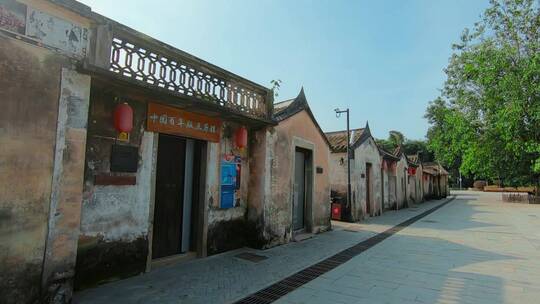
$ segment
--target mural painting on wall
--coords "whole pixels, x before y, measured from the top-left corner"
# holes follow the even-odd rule
[[[148,103],[147,120],[147,130],[150,131],[199,139],[214,142],[220,142],[221,120],[203,115],[189,112],[176,108],[154,103]]]
[[[0,28],[1,28],[20,34],[25,34],[26,24],[26,20],[27,8],[25,4],[19,3],[13,0],[0,0]]]
[[[44,12],[29,7],[27,15],[26,34],[28,36],[38,40],[45,44],[71,53],[76,55],[85,56],[86,54],[89,39],[88,34],[89,32],[87,28],[50,15]]]

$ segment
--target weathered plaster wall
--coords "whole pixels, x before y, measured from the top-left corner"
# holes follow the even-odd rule
[[[407,199],[408,195],[407,186],[408,188],[407,179],[407,171],[408,165],[404,155],[402,155],[400,160],[397,163],[396,169],[397,199],[398,207],[401,208],[407,205]]]
[[[88,131],[86,151],[83,202],[81,217],[81,229],[78,247],[75,287],[80,288],[115,278],[120,278],[143,272],[145,269],[148,249],[148,229],[151,190],[153,137],[152,133],[144,131],[146,111],[146,103],[131,99],[117,99],[115,94],[102,87],[93,86],[91,93]],[[110,155],[116,132],[114,128],[112,115],[115,107],[119,102],[128,102],[134,111],[134,126],[127,144],[139,147],[139,160],[137,173],[110,173]],[[94,180],[97,175],[114,176],[136,176],[136,185],[95,185]]]
[[[288,242],[292,237],[292,215],[294,187],[294,160],[296,147],[312,149],[313,167],[312,175],[313,183],[313,194],[311,207],[307,207],[307,216],[306,221],[308,231],[317,233],[328,230],[330,226],[330,195],[329,172],[329,147],[306,111],[302,111],[280,122],[275,128],[274,136],[268,144],[272,146],[274,152],[271,169],[272,170],[271,199],[265,206],[265,219],[266,235],[269,240],[267,246],[271,246]],[[317,167],[322,168],[323,172],[319,174],[315,173]]]
[[[271,231],[265,227],[265,216],[268,212],[266,211],[271,201],[271,188],[272,182],[271,169],[274,164],[274,151],[273,146],[277,137],[274,127],[269,127],[251,132],[249,144],[250,153],[249,164],[250,162],[249,183],[247,218],[248,226],[248,240],[254,247],[263,247],[274,237]]]
[[[390,202],[389,191],[390,193],[389,184],[389,178],[388,180],[389,174],[387,169],[384,169],[382,172],[382,177],[383,181],[382,185],[383,189],[382,206],[383,210],[385,210],[389,209]]]
[[[424,198],[427,199],[431,199],[433,196],[433,186],[434,188],[433,181],[433,176],[429,174],[425,173],[423,173],[424,191]]]
[[[65,59],[46,50],[0,35],[0,99],[2,103],[0,114],[0,291],[0,303],[26,303],[39,301],[43,259],[47,234],[47,224],[52,183],[51,178],[53,171],[61,71]]]
[[[353,197],[352,212],[353,220],[358,221],[370,216],[376,215],[380,215],[382,211],[381,170],[381,159],[379,151],[373,139],[372,138],[368,138],[354,150],[354,167],[351,168],[352,180]],[[371,189],[370,214],[367,214],[367,201],[366,164],[371,163]]]
[[[422,165],[421,164],[417,167],[416,171],[416,175],[415,175],[417,191],[416,201],[418,202],[422,202],[424,201],[423,182]]]
[[[392,168],[390,167],[386,171],[388,182],[387,202],[388,205],[385,207],[388,209],[396,209],[397,199],[398,199],[397,192],[398,186],[399,186],[397,182],[397,167]]]
[[[330,153],[329,160],[329,175],[331,190],[337,192],[340,196],[346,197],[347,189],[347,153]],[[351,165],[354,161],[352,159]],[[352,172],[352,165],[351,170]]]
[[[407,174],[406,176],[407,180],[407,195],[408,203],[410,204],[417,203],[417,194],[416,189],[417,191],[416,182],[416,176]]]

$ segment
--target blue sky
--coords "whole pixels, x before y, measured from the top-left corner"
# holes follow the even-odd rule
[[[331,131],[345,128],[345,119],[336,119],[333,109],[349,107],[351,111],[351,127],[363,127],[368,119],[373,135],[386,138],[389,130],[400,130],[407,138],[423,139],[429,125],[423,117],[428,102],[437,96],[445,78],[443,70],[451,53],[451,44],[458,41],[463,28],[473,26],[488,4],[488,0],[374,0],[370,1],[302,0],[251,0],[152,0],[82,0],[95,11],[228,70],[268,87],[272,79],[281,79],[283,83],[277,101],[295,97],[303,85],[310,105],[323,130]]]

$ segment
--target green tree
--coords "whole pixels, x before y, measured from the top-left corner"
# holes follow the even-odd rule
[[[403,144],[405,141],[405,136],[400,132],[395,130],[391,130],[390,132],[389,130],[389,136],[388,141],[394,145],[395,147],[403,145]]]
[[[472,30],[465,29],[460,43],[454,45],[454,52],[446,69],[447,78],[440,97],[431,102],[426,112],[426,117],[430,124],[427,136],[429,148],[444,165],[458,168],[464,174],[477,177],[503,181],[508,184],[523,184],[529,182],[540,173],[540,13],[538,5],[532,0],[492,0],[489,7]]]
[[[406,138],[402,133],[398,131],[393,130],[389,132],[389,139],[376,139],[377,144],[384,149],[392,153],[398,146],[402,146],[403,151],[406,155],[410,155],[419,154],[420,160],[426,162],[433,161],[434,159],[433,153],[428,149],[427,142],[422,140],[411,140]]]

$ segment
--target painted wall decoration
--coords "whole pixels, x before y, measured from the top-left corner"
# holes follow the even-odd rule
[[[73,54],[81,56],[86,56],[89,39],[88,35],[90,31],[86,28],[81,26],[56,17],[35,9],[29,7],[27,11],[26,35],[42,42],[43,44],[54,47]]]
[[[189,112],[176,108],[154,103],[148,103],[147,122],[147,130],[150,131],[183,136],[215,142],[219,142],[222,122],[218,119],[199,114]]]
[[[27,8],[25,4],[19,3],[13,0],[0,0],[0,28],[1,28],[20,34],[25,34],[26,24],[26,20]]]

